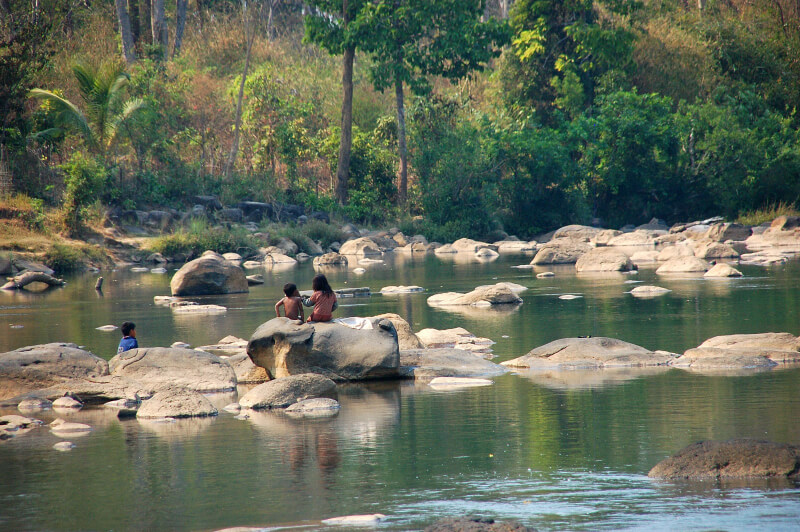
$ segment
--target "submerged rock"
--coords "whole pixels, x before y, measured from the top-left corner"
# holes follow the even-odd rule
[[[0,416],[0,441],[8,439],[23,434],[29,430],[43,424],[43,422],[37,419],[16,415],[7,415],[3,416]]]
[[[285,409],[285,413],[300,417],[325,417],[337,414],[341,407],[338,401],[330,398],[313,398],[299,401]]]
[[[248,285],[246,277],[242,268],[227,261],[222,256],[208,252],[199,258],[187,263],[178,270],[171,280],[170,284],[172,296],[185,296],[238,293],[248,292]]]
[[[470,377],[436,377],[427,384],[432,388],[447,389],[463,388],[493,385],[493,381],[486,379]]]
[[[53,449],[62,452],[68,451],[72,450],[75,446],[76,445],[69,441],[62,441],[53,445]]]
[[[715,265],[703,275],[707,278],[716,277],[741,277],[742,273],[738,270],[730,265],[725,263],[719,263]]]
[[[492,377],[505,374],[509,371],[502,366],[488,361],[465,350],[452,348],[437,348],[433,349],[423,349],[405,350],[400,353],[401,374],[405,377],[419,379],[431,379],[437,377]]]
[[[672,290],[669,289],[652,285],[642,285],[638,286],[631,290],[631,294],[637,297],[654,297],[664,295]]]
[[[308,373],[280,378],[261,384],[252,389],[239,399],[239,403],[242,408],[260,409],[277,408],[285,408],[299,401],[314,398],[325,397],[336,398],[336,385],[331,379],[317,374]]]
[[[248,344],[247,351],[251,359],[256,365],[266,369],[272,379],[307,373],[315,373],[340,381],[395,377],[399,363],[397,332],[389,319],[373,319],[373,329],[358,330],[332,322],[299,324],[286,318],[275,318],[263,324],[255,331]]]
[[[696,348],[690,349],[672,363],[673,366],[694,369],[746,369],[772,367],[781,364],[795,364],[800,363],[800,338],[788,333],[760,333],[719,336],[708,339]]]
[[[456,517],[442,519],[425,528],[423,532],[535,532],[535,529],[524,526],[514,521],[500,522],[496,522],[492,519],[479,517]]]
[[[772,478],[797,479],[800,475],[800,446],[748,439],[736,439],[727,441],[705,441],[691,444],[671,457],[664,460],[651,469],[647,475],[653,478],[670,479],[701,480],[751,479],[757,478],[768,479]]]
[[[556,340],[532,350],[526,355],[502,363],[503,366],[514,368],[547,369],[597,369],[618,367],[665,366],[677,356],[673,354],[659,351],[654,352],[640,346],[616,339],[603,337],[590,337],[588,338],[567,338]]]
[[[235,373],[231,365],[217,356],[203,351],[177,348],[154,347],[133,349],[117,355],[108,362],[112,376],[128,378],[144,384],[185,388],[200,392],[226,391],[235,389],[237,382]]]
[[[175,389],[158,392],[149,399],[143,402],[136,413],[136,417],[141,419],[164,418],[174,418],[199,417],[216,416],[218,411],[207,397],[197,392],[187,389]]]
[[[448,292],[431,296],[427,299],[427,303],[432,306],[473,306],[486,307],[499,304],[518,304],[522,302],[521,298],[518,296],[506,286],[499,284],[495,285],[478,287],[469,293]]]
[[[348,260],[346,256],[339,253],[334,252],[330,252],[316,257],[313,260],[313,267],[330,266],[342,266],[346,267],[348,264]]]

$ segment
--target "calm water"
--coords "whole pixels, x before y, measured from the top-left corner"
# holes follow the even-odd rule
[[[300,422],[276,413],[259,413],[243,422],[222,411],[217,418],[158,425],[119,420],[96,408],[69,415],[96,428],[90,435],[72,438],[78,447],[66,454],[50,448],[58,439],[42,428],[0,444],[0,530],[210,530],[233,526],[317,526],[320,519],[355,513],[384,513],[386,529],[418,529],[441,517],[468,514],[519,521],[542,530],[777,530],[800,529],[800,488],[789,484],[737,485],[663,483],[647,479],[646,472],[660,460],[698,439],[749,437],[800,443],[800,370],[773,371],[749,375],[712,375],[653,369],[640,371],[577,372],[502,376],[490,387],[443,393],[407,381],[340,386],[341,413],[333,419]],[[530,259],[513,255],[488,264],[431,257],[416,259],[397,257],[360,275],[345,271],[328,274],[334,287],[416,284],[427,288],[426,294],[345,299],[338,313],[349,316],[397,312],[417,329],[460,327],[495,340],[496,361],[509,360],[553,339],[578,335],[611,336],[652,348],[679,352],[717,334],[786,331],[797,334],[800,305],[800,263],[769,269],[742,267],[745,278],[713,281],[690,277],[657,279],[651,268],[634,275],[577,277],[571,268],[554,268],[556,278],[536,280],[534,272],[510,268]],[[153,304],[153,296],[168,294],[169,275],[106,272],[105,294],[95,295],[93,276],[71,278],[67,287],[42,294],[0,294],[0,352],[35,343],[71,340],[108,359],[114,353],[120,334],[94,330],[101,325],[133,320],[142,346],[168,345],[178,340],[201,346],[231,334],[247,338],[268,317],[285,281],[307,289],[314,272],[309,263],[292,269],[265,272],[266,283],[245,295],[195,298],[229,307],[222,316],[180,316]],[[507,311],[465,309],[455,312],[432,309],[424,301],[431,293],[470,289],[499,280],[527,285],[523,306]],[[643,301],[629,295],[633,279],[673,289],[664,297]],[[219,407],[237,399],[235,393],[211,396]],[[557,299],[564,293],[584,296],[570,301]],[[49,423],[53,412],[38,416]]]

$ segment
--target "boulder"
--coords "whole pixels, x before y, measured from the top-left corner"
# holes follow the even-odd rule
[[[347,257],[339,253],[331,252],[315,257],[312,263],[314,267],[327,266],[348,266],[348,261]]]
[[[244,220],[244,213],[242,209],[234,207],[235,208],[224,208],[220,210],[217,214],[218,219],[235,223],[242,223]]]
[[[655,245],[674,244],[686,241],[688,237],[683,233],[667,233],[669,234],[659,236],[655,238]]]
[[[475,253],[475,257],[481,260],[488,261],[493,260],[499,257],[499,253],[489,248],[481,248]]]
[[[565,238],[578,240],[584,242],[588,242],[590,241],[599,234],[604,231],[604,229],[595,227],[580,225],[569,225],[557,229],[553,234],[553,239],[558,239]]]
[[[461,238],[452,243],[452,249],[458,252],[464,252],[475,253],[484,248],[491,248],[491,245],[485,242],[476,241],[471,239],[465,238]]]
[[[665,221],[654,217],[648,223],[637,226],[636,230],[666,231],[670,230]]]
[[[12,257],[11,253],[4,252],[0,252],[0,275],[10,275],[14,273]]]
[[[571,238],[556,238],[540,247],[536,255],[531,262],[532,265],[547,264],[574,264],[584,254],[593,249],[589,244],[583,241]]]
[[[241,262],[243,259],[241,255],[237,253],[229,252],[230,253],[226,253],[222,254],[222,256],[225,260],[236,263]]]
[[[408,245],[409,243],[407,239],[403,233],[402,232],[398,232],[392,236],[392,240],[393,238],[399,247],[403,247]]]
[[[656,270],[657,274],[685,273],[706,272],[711,266],[705,261],[696,257],[680,257],[667,261]]]
[[[394,249],[397,251],[407,253],[426,253],[434,251],[434,246],[430,244],[421,242],[411,242],[405,246]]]
[[[247,353],[256,365],[266,369],[272,379],[307,373],[317,373],[338,381],[361,380],[396,376],[399,363],[397,332],[389,319],[372,319],[372,329],[358,330],[333,322],[324,322],[299,324],[286,318],[275,318],[261,325],[253,334],[248,344]]]
[[[576,261],[575,266],[577,272],[604,272],[627,271],[636,269],[634,264],[626,254],[610,248],[594,248],[584,254]]]
[[[246,352],[230,356],[226,360],[233,368],[236,376],[237,384],[259,384],[268,381],[269,378],[265,369],[254,364]]]
[[[285,412],[293,416],[310,417],[327,417],[337,414],[341,407],[339,402],[334,399],[323,397],[315,398],[302,400],[295,403],[286,408]]]
[[[741,277],[742,273],[730,265],[725,263],[719,263],[715,265],[703,275],[707,278],[732,277]]]
[[[424,347],[422,343],[406,320],[397,314],[389,313],[374,316],[372,319],[388,319],[394,326],[397,333],[399,350],[415,349]]]
[[[657,260],[661,262],[666,262],[675,259],[685,257],[691,257],[695,256],[693,249],[689,245],[683,244],[678,244],[669,246],[662,249],[657,256]]]
[[[655,262],[658,260],[659,252],[655,250],[649,250],[647,251],[638,251],[632,254],[630,258],[633,263],[637,264],[641,262]]]
[[[17,406],[20,411],[24,412],[28,412],[48,410],[53,407],[53,403],[48,398],[34,397],[24,399],[20,400]]]
[[[93,430],[91,426],[86,424],[81,423],[71,422],[59,418],[49,423],[50,430],[55,434],[66,434],[87,433]]]
[[[647,246],[651,247],[655,246],[655,239],[658,235],[654,231],[638,229],[628,233],[624,233],[609,240],[606,245],[609,246]]]
[[[206,345],[196,347],[197,350],[203,351],[222,357],[232,357],[236,355],[244,354],[246,355],[247,340],[230,335],[219,340],[217,344]]]
[[[82,379],[100,377],[109,374],[109,367],[107,362],[91,353],[78,348],[77,344],[65,343],[51,343],[24,347],[8,352],[0,354],[0,399],[10,398],[34,390],[47,387],[74,379]]]
[[[739,254],[731,245],[717,242],[702,242],[695,246],[695,256],[702,259],[708,260],[726,258],[735,258],[739,257]]]
[[[502,366],[491,362],[462,349],[448,348],[437,348],[433,349],[421,349],[405,350],[400,353],[401,376],[418,379],[432,379],[438,377],[492,377],[505,374],[509,371]]]
[[[515,368],[544,369],[600,369],[604,368],[656,366],[666,365],[676,357],[672,353],[657,352],[617,339],[602,337],[591,337],[587,338],[567,338],[556,340],[532,350],[524,356],[501,363],[505,366]]]
[[[623,234],[620,230],[607,229],[595,234],[589,241],[593,243],[597,246],[607,246],[609,241],[618,236]]]
[[[216,211],[222,209],[223,207],[221,203],[217,197],[208,195],[198,195],[192,197],[192,201],[196,204],[201,205],[210,211]]]
[[[690,349],[672,362],[672,366],[696,370],[717,369],[746,369],[769,368],[778,365],[762,352],[725,349],[710,347],[699,347]]]
[[[239,399],[239,403],[242,408],[260,409],[285,408],[299,401],[314,398],[326,397],[331,398],[336,398],[336,384],[330,379],[318,374],[310,373],[306,374],[298,374],[280,378],[261,384],[252,389]]]
[[[440,255],[452,254],[457,253],[457,250],[453,248],[452,244],[445,244],[435,248],[434,251],[435,254]]]
[[[781,364],[791,364],[800,363],[800,338],[788,333],[756,333],[719,336],[710,338],[697,347],[686,351],[683,355],[675,360],[672,365],[677,366],[697,369],[702,368],[724,368],[722,369],[769,367]]]
[[[173,277],[170,283],[172,296],[189,296],[215,294],[224,294],[248,292],[248,283],[243,269],[227,261],[222,257],[216,254],[204,254],[204,255],[183,265]]]
[[[177,389],[158,392],[149,399],[142,402],[136,413],[137,419],[171,418],[204,417],[217,415],[218,411],[211,401],[199,392],[186,389]]]
[[[20,272],[24,272],[27,271],[44,273],[51,276],[55,274],[54,270],[41,263],[19,257],[13,257],[13,267]]]
[[[380,293],[383,294],[404,294],[409,293],[424,292],[425,289],[422,287],[413,285],[411,286],[397,286],[392,285],[381,288]]]
[[[78,410],[83,407],[83,403],[71,396],[65,395],[53,401],[52,405],[54,409]]]
[[[339,250],[339,253],[343,255],[353,255],[362,257],[367,256],[382,255],[382,252],[379,246],[371,239],[367,237],[361,237],[355,239],[346,241]]]
[[[729,240],[738,241],[743,241],[750,237],[753,232],[751,227],[735,223],[717,223],[712,225],[711,225],[705,235],[705,238],[717,242],[724,242]]]
[[[494,243],[497,247],[497,252],[501,254],[519,253],[535,251],[537,246],[537,241],[507,241],[499,241]]]
[[[39,420],[17,415],[5,415],[0,417],[0,441],[8,439],[23,434],[29,430],[43,424],[43,422]]]
[[[112,376],[125,377],[152,386],[169,386],[188,389],[200,392],[212,392],[227,391],[235,389],[237,382],[234,370],[228,362],[213,354],[197,350],[177,348],[154,347],[133,349],[117,355],[110,360],[108,364]]]
[[[665,288],[657,286],[649,285],[642,285],[638,286],[631,290],[631,294],[637,297],[653,297],[663,295],[671,291],[670,289]]]
[[[493,352],[491,347],[495,342],[488,338],[477,337],[465,329],[460,327],[450,329],[440,330],[428,328],[422,330],[416,335],[424,348],[453,348],[468,351],[479,356],[489,356]]]
[[[299,247],[295,242],[290,239],[283,237],[281,237],[279,241],[275,246],[280,249],[284,255],[295,255],[299,251]]]
[[[246,276],[248,286],[253,286],[266,284],[263,275],[260,274],[250,275]]]
[[[453,292],[437,294],[429,297],[427,301],[430,306],[470,306],[487,307],[500,304],[518,304],[522,302],[521,298],[507,287],[499,284],[479,287],[468,293],[461,293]]]
[[[800,446],[748,439],[735,439],[726,441],[705,441],[692,444],[658,464],[649,471],[648,476],[653,478],[694,480],[767,479],[781,478],[786,479],[797,479],[800,475]]]

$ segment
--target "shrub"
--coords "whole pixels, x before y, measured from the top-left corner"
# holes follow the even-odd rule
[[[45,253],[43,259],[44,264],[59,273],[66,273],[84,270],[88,263],[101,264],[109,264],[110,260],[102,248],[97,246],[85,245],[78,247],[64,244],[54,243]]]
[[[779,202],[764,206],[764,207],[748,211],[742,214],[737,218],[736,222],[741,224],[754,226],[771,221],[780,216],[800,216],[800,211],[798,211],[794,204],[787,202]]]
[[[105,190],[108,180],[107,172],[101,163],[94,158],[80,151],[76,151],[62,167],[64,174],[66,188],[63,203],[65,229],[69,232],[75,232],[81,229],[87,215],[87,206],[96,201]]]
[[[247,256],[259,247],[259,241],[244,229],[240,228],[223,229],[209,227],[205,221],[194,220],[186,230],[179,230],[172,234],[156,238],[150,246],[152,250],[161,253],[166,256],[171,256],[183,254],[189,256],[197,256],[207,250],[212,250],[218,253],[236,252]]]

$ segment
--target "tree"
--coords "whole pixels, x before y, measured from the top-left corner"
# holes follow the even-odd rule
[[[363,0],[311,0],[311,3],[317,10],[305,18],[306,41],[316,43],[333,55],[343,55],[342,77],[343,95],[340,142],[335,185],[335,197],[340,204],[344,204],[347,199],[348,182],[350,170],[350,161],[352,146],[352,118],[353,72],[357,38],[353,31],[352,23],[364,5]]]
[[[160,45],[163,59],[167,59],[168,55],[168,29],[165,16],[165,0],[152,0],[151,17],[152,43]]]
[[[490,59],[499,55],[499,47],[505,43],[507,37],[505,25],[493,19],[486,22],[480,22],[485,7],[483,0],[376,0],[366,4],[353,22],[360,46],[374,57],[370,73],[375,90],[383,91],[390,87],[395,88],[398,136],[399,167],[398,200],[402,205],[407,199],[407,159],[404,84],[415,93],[424,95],[429,89],[428,76],[436,75],[451,79],[462,78],[472,71],[484,68]]]
[[[182,41],[186,19],[186,13],[188,0],[177,0],[176,7],[176,25],[174,47],[172,56],[173,58],[179,56],[182,44]]]
[[[136,56],[134,48],[134,40],[131,28],[131,24],[126,0],[115,0],[115,4],[118,18],[120,35],[122,40],[123,56],[128,66],[136,61]]]
[[[85,113],[73,103],[53,92],[42,89],[32,89],[28,95],[43,102],[48,108],[53,117],[55,126],[40,132],[36,136],[45,137],[55,136],[72,130],[82,136],[88,148],[105,159],[108,148],[114,143],[125,124],[135,116],[144,105],[141,99],[132,99],[122,103],[122,96],[130,78],[118,62],[107,62],[98,67],[79,62],[73,66],[73,73],[77,79],[80,93],[85,105]]]

